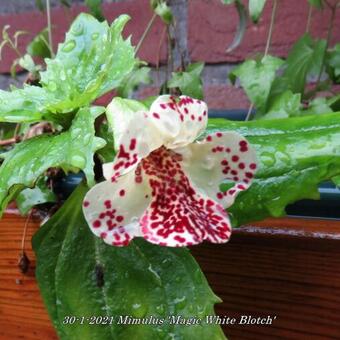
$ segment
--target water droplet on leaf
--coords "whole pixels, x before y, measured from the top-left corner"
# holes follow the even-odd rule
[[[99,36],[99,33],[93,33],[91,36],[92,40],[96,40]]]
[[[67,42],[66,42],[63,47],[62,50],[64,52],[70,52],[75,48],[76,44],[75,40],[71,40]]]
[[[79,153],[80,154],[76,154],[72,155],[71,160],[72,165],[78,168],[83,169],[85,167],[86,163],[86,159],[83,155]]]

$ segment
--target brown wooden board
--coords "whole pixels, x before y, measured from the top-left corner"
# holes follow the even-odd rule
[[[243,314],[255,317],[277,316],[272,325],[233,325],[223,326],[230,340],[285,339],[340,339],[340,221],[314,220],[285,218],[283,219],[270,219],[235,231],[229,244],[219,245],[205,244],[191,248],[192,252],[202,267],[213,289],[224,301],[215,308],[220,316],[235,317],[238,321]],[[56,335],[42,302],[34,276],[35,261],[30,245],[30,238],[39,226],[39,221],[31,221],[28,225],[26,249],[32,265],[27,275],[23,276],[19,271],[17,263],[21,247],[21,241],[25,220],[14,213],[7,213],[0,222],[0,339],[57,339]]]

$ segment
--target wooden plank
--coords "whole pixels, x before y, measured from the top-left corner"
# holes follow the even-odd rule
[[[264,316],[277,316],[272,325],[234,325],[224,326],[225,332],[231,340],[252,339],[340,339],[340,221],[296,219],[285,218],[283,219],[271,219],[235,230],[231,242],[226,245],[205,244],[192,248],[192,252],[200,264],[216,294],[225,301],[217,306],[217,313],[222,316],[234,317],[239,319],[241,315]],[[38,229],[39,221],[31,221],[28,226],[28,232],[26,246],[31,265],[28,275],[23,276],[18,269],[17,264],[25,220],[14,213],[7,213],[0,222],[0,339],[58,339],[45,310],[34,276],[35,259],[29,241],[33,233]]]

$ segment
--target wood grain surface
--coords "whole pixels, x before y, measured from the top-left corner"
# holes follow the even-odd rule
[[[229,244],[225,245],[204,244],[193,248],[192,252],[200,264],[216,294],[224,301],[215,308],[220,316],[233,317],[239,320],[242,315],[249,315],[256,317],[277,316],[272,325],[233,325],[223,326],[230,340],[285,339],[340,339],[340,221],[314,220],[283,218],[285,219],[271,219],[236,230]],[[17,266],[25,220],[14,213],[7,213],[0,222],[0,339],[8,340],[17,339],[57,339],[56,335],[42,302],[34,276],[35,261],[30,246],[30,237],[38,229],[39,221],[31,221],[28,226],[28,232],[26,246],[27,254],[31,261],[31,267],[27,275],[22,275]]]

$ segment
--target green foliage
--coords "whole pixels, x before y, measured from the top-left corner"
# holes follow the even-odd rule
[[[65,42],[60,45],[55,59],[46,59],[47,67],[46,71],[41,73],[41,81],[42,87],[26,86],[22,89],[15,89],[11,92],[0,91],[0,122],[35,122],[45,119],[57,121],[62,121],[63,117],[54,114],[71,112],[89,104],[102,95],[114,88],[119,87],[124,79],[132,70],[136,62],[134,55],[134,50],[129,40],[124,41],[121,35],[124,26],[130,17],[123,15],[116,19],[110,28],[106,22],[100,23],[90,15],[82,13],[75,20],[66,36]]]
[[[260,220],[270,216],[283,216],[286,205],[301,199],[319,199],[318,184],[326,180],[337,178],[340,174],[340,117],[339,113],[275,120],[263,120],[248,122],[233,122],[220,119],[211,119],[209,123],[209,132],[216,130],[231,130],[239,132],[246,137],[256,150],[260,167],[256,174],[255,180],[249,189],[238,196],[234,204],[228,211],[232,214],[235,224],[239,225],[253,221]]]
[[[333,81],[339,84],[340,80],[340,44],[336,44],[332,50],[328,53],[327,60],[327,69],[328,73]]]
[[[58,135],[50,136],[46,134],[32,138],[18,144],[9,152],[0,154],[4,161],[0,168],[0,216],[9,201],[15,197],[24,187],[33,187],[38,178],[48,169],[52,167],[60,167],[66,171],[76,171],[83,170],[86,176],[89,185],[93,185],[94,181],[93,166],[94,166],[93,155],[95,151],[105,146],[105,140],[94,136],[94,119],[104,111],[102,107],[92,107],[91,109],[85,108],[79,110],[69,130]]]
[[[181,72],[177,72],[172,74],[172,78],[168,81],[167,86],[170,88],[179,88],[182,94],[190,96],[199,99],[203,99],[203,85],[201,77],[202,72],[204,67],[204,63],[193,63],[188,66],[185,71]]]
[[[137,67],[129,74],[128,74],[117,89],[117,92],[119,96],[127,98],[128,97],[142,84],[151,84],[152,80],[150,74],[151,68],[147,67]]]
[[[46,186],[46,179],[42,177],[37,183],[33,189],[29,188],[25,189],[19,193],[16,199],[16,203],[18,208],[21,215],[26,215],[34,206],[45,203],[50,202],[55,202],[56,198],[55,194]]]
[[[316,98],[310,102],[308,108],[302,112],[304,115],[308,115],[321,114],[329,113],[333,112],[333,110],[330,104],[328,99],[320,97],[321,98]]]
[[[114,21],[110,28],[106,22],[99,23],[93,16],[87,14],[81,13],[72,24],[64,43],[59,45],[58,51],[55,59],[46,59],[47,70],[41,73],[41,83],[46,90],[57,98],[57,103],[51,103],[47,108],[53,112],[67,112],[75,108],[85,106],[92,102],[94,99],[119,86],[126,75],[131,72],[135,64],[134,51],[129,40],[124,41],[121,35],[122,30],[129,19],[128,15],[122,15]]]
[[[151,244],[141,239],[134,240],[128,247],[112,247],[107,245],[90,231],[81,211],[82,200],[88,188],[81,184],[64,205],[48,222],[43,225],[33,238],[33,247],[37,257],[36,277],[48,311],[61,339],[164,339],[170,336],[177,339],[225,339],[220,326],[213,324],[197,326],[170,325],[166,323],[162,325],[117,325],[118,315],[129,315],[136,318],[146,318],[152,316],[165,319],[170,315],[181,315],[186,318],[195,316],[203,318],[207,315],[214,315],[213,305],[220,301],[212,292],[198,265],[187,249],[162,247]],[[93,315],[114,317],[114,322],[110,325],[89,325],[88,321],[76,322],[72,325],[63,324],[64,317],[71,315],[89,317]]]
[[[263,9],[266,3],[266,0],[249,0],[249,13],[252,20],[252,21],[256,23],[259,19],[263,11]]]
[[[289,118],[287,117],[299,116],[301,112],[301,94],[294,94],[289,90],[276,96],[267,110],[267,112],[262,118],[266,119]],[[330,112],[332,111],[327,111]]]
[[[49,58],[51,57],[51,53],[48,41],[48,30],[49,29],[45,28],[40,32],[38,33],[28,45],[27,48],[27,53],[28,53],[32,56],[37,56],[43,58]]]
[[[85,3],[88,8],[89,8],[90,12],[96,19],[100,21],[104,21],[105,19],[101,10],[102,0],[85,0]]]
[[[307,34],[306,34],[296,42],[289,53],[282,76],[276,78],[270,93],[271,98],[284,91],[289,90],[295,93],[299,93],[303,96],[304,94],[307,76],[311,74],[318,74],[322,66],[326,45],[326,40],[314,40]]]
[[[104,163],[108,163],[113,161],[115,156],[114,142],[113,137],[113,132],[109,125],[107,124],[102,123],[100,126],[98,133],[98,136],[106,141],[106,145],[102,148],[97,151],[97,153],[103,164]]]
[[[46,107],[55,99],[46,90],[40,87],[27,85],[22,89],[13,88],[12,91],[6,91],[0,90],[0,122],[12,122],[16,123],[23,122],[36,122],[44,119],[46,111]]]
[[[171,24],[173,20],[173,16],[172,12],[170,8],[167,4],[165,0],[150,0],[150,3],[151,7],[154,11],[163,21],[166,25],[170,25]]]
[[[240,82],[250,100],[254,105],[256,109],[256,119],[265,116],[267,119],[276,118],[282,118],[301,115],[313,112],[310,110],[303,111],[301,101],[311,94],[305,96],[305,90],[307,77],[311,75],[319,76],[322,69],[326,46],[326,40],[314,40],[307,33],[296,42],[290,52],[286,61],[268,55],[259,60],[247,60],[230,73],[230,80],[234,83],[237,76],[240,80]]]
[[[323,8],[323,0],[308,0],[308,1],[310,5],[319,9]]]
[[[247,94],[247,95],[256,108],[259,115],[264,114],[266,111],[267,104],[272,85],[274,81],[277,70],[285,63],[281,59],[270,56],[264,56],[260,61],[252,60],[248,60],[233,70],[230,75],[231,82],[235,82],[236,77],[238,77],[242,86]]]

